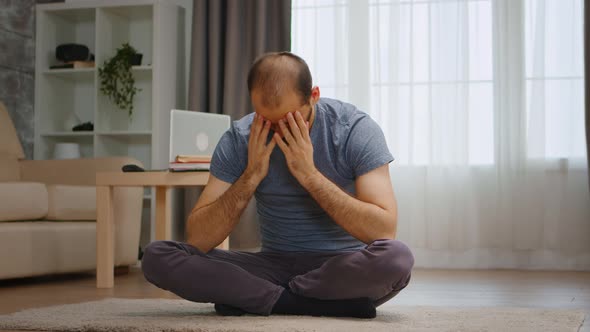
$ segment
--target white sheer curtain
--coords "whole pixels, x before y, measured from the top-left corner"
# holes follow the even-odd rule
[[[508,268],[590,270],[590,205],[583,122],[583,0],[561,0],[293,0],[292,50],[307,60],[323,95],[351,102],[367,112],[381,125],[396,161],[391,165],[392,180],[399,204],[398,238],[414,249],[417,266],[455,268]]]

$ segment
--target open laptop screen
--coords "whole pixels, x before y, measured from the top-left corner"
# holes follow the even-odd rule
[[[170,152],[169,161],[173,162],[178,155],[189,155],[212,156],[216,146],[222,136],[230,127],[230,116],[226,115],[180,110],[172,110],[170,124]]]

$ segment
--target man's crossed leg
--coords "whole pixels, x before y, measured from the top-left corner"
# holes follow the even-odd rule
[[[375,308],[393,297],[409,283],[414,258],[407,246],[398,240],[377,240],[359,251],[347,252],[266,252],[252,253],[214,249],[206,254],[186,243],[167,241],[156,241],[146,247],[142,262],[142,269],[147,280],[155,285],[190,301],[219,304],[216,308],[235,309],[235,313],[245,312],[263,315],[274,313],[364,317],[370,318],[375,316]]]

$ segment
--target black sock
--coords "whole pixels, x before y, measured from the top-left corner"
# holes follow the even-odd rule
[[[214,306],[216,313],[222,316],[241,316],[247,313],[243,310],[238,308],[223,304],[215,304]]]
[[[288,289],[285,289],[271,311],[274,314],[283,314],[302,315],[321,316],[344,317],[369,318],[375,318],[376,314],[376,309],[373,301],[368,298],[347,299],[339,300],[322,300],[300,296],[293,293]]]

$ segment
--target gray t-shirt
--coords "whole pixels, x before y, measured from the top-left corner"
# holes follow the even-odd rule
[[[260,222],[260,228],[262,243],[262,251],[335,251],[356,250],[362,248],[364,244],[349,234],[332,220],[329,216],[291,174],[287,167],[284,155],[277,145],[271,155],[268,174],[258,187],[255,194]],[[355,195],[355,178],[378,167],[391,162],[393,158],[389,151],[383,134],[378,124],[365,113],[350,104],[331,99],[321,98],[317,104],[315,117],[310,134],[314,150],[314,160],[316,168],[326,177],[350,194]],[[252,113],[233,123],[231,128],[223,135],[214,152],[211,165],[211,174],[223,181],[233,184],[242,174],[247,167],[249,133],[254,113]]]

